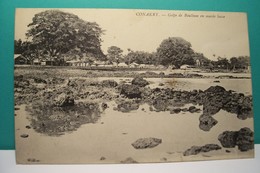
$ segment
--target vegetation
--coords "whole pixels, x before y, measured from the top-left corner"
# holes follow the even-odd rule
[[[179,68],[183,65],[188,65],[203,69],[238,70],[244,70],[248,68],[249,64],[249,57],[247,56],[232,57],[229,59],[218,56],[217,61],[208,60],[202,53],[196,52],[192,49],[192,44],[186,40],[180,37],[170,37],[163,40],[155,52],[136,51],[129,49],[128,50],[127,54],[123,55],[123,51],[120,47],[114,46],[109,47],[105,56],[101,49],[101,35],[104,33],[97,23],[84,21],[74,14],[67,13],[57,10],[48,10],[37,14],[33,17],[32,22],[28,25],[29,29],[26,35],[28,39],[25,42],[20,39],[14,41],[15,51],[16,54],[22,54],[27,60],[27,64],[33,64],[33,60],[45,61],[49,61],[55,65],[64,65],[69,60],[75,60],[90,65],[94,64],[97,61],[106,61],[106,64],[115,64],[124,63],[130,66],[132,64],[135,66],[140,64],[157,66],[162,65],[166,67],[172,67]]]

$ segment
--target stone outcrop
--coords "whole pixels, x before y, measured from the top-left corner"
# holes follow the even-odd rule
[[[238,149],[241,151],[246,151],[250,150],[254,148],[254,132],[250,129],[246,127],[244,128],[242,128],[238,131],[225,131],[217,137],[223,147],[228,148],[233,148],[236,146],[238,146]]]
[[[149,82],[145,80],[141,77],[136,77],[132,80],[132,84],[135,85],[136,85],[140,87],[144,87],[150,84],[149,83]]]
[[[196,155],[202,152],[209,152],[215,150],[219,150],[222,148],[219,145],[215,144],[207,144],[203,146],[193,146],[185,151],[183,154],[184,156],[195,155]]]
[[[155,138],[149,137],[151,138],[141,138],[137,140],[133,143],[132,142],[132,146],[136,149],[143,149],[156,147],[158,145],[162,143],[162,139]]]

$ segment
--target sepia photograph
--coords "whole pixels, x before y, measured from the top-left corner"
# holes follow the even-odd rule
[[[235,12],[179,11],[159,10],[105,9],[87,9],[65,8],[56,9],[32,8],[17,8],[15,14],[14,61],[14,101],[16,156],[17,164],[60,164],[157,163],[250,158],[254,158],[254,132],[252,88],[247,14]]]

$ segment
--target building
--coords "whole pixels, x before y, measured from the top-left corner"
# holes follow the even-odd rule
[[[15,54],[14,57],[14,64],[19,65],[24,65],[29,64],[28,60],[26,59],[27,58],[20,54]]]

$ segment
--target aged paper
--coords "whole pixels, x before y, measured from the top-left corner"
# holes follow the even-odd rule
[[[16,150],[17,164],[39,164],[56,163],[60,164],[103,163],[144,163],[249,158],[254,157],[254,139],[252,93],[247,18],[245,13],[204,12],[192,11],[127,10],[114,9],[16,9],[15,32],[14,79]]]

